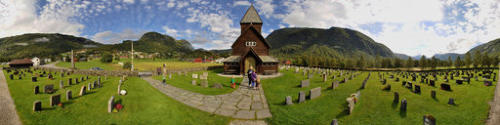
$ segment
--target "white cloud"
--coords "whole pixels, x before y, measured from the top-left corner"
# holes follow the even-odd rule
[[[167,26],[163,26],[162,29],[164,29],[167,35],[173,36],[177,36],[178,34],[177,35],[178,31],[177,30],[170,28]]]
[[[256,1],[256,6],[259,12],[259,14],[261,14],[265,16],[266,18],[275,17],[276,15],[274,13],[275,5],[272,4],[272,0],[258,0],[260,1]]]
[[[175,4],[177,5],[177,9],[181,9],[189,5],[189,2],[185,1],[179,1]]]
[[[170,1],[167,5],[168,8],[171,8],[175,6],[175,3],[172,1]]]
[[[283,3],[286,13],[277,17],[282,18],[282,23],[292,27],[309,27],[328,28],[332,26],[351,28],[362,32],[373,38],[378,42],[383,43],[395,52],[413,55],[425,54],[427,56],[431,56],[436,53],[446,53],[451,52],[464,53],[475,45],[480,42],[486,42],[500,37],[500,1],[496,0],[483,0],[479,1],[465,0],[446,0],[442,1],[430,0],[423,0],[405,1],[401,0],[345,1],[317,0],[312,1],[287,1]],[[374,31],[362,26],[371,24],[380,24],[382,28],[380,32],[372,32]],[[465,19],[459,17],[463,14]],[[470,8],[466,8],[460,5],[464,5]],[[281,27],[285,26],[280,24]]]
[[[81,16],[80,10],[86,6],[85,3],[82,3],[70,1],[48,1],[46,5],[39,8],[41,12],[37,13],[36,0],[9,0],[7,1],[2,1],[2,4],[0,8],[0,23],[0,37],[4,37],[8,36],[17,35],[25,33],[60,33],[74,35],[80,35],[82,30],[85,26],[77,22],[71,20],[75,17]]]
[[[136,3],[135,2],[135,0],[123,0],[123,2],[130,4]]]
[[[233,6],[249,6],[252,4],[248,1],[234,1]]]
[[[94,34],[91,38],[94,41],[106,44],[114,44],[119,43],[124,40],[136,40],[140,38],[145,32],[143,31],[135,31],[130,29],[126,29],[121,32],[117,33],[110,31],[105,31]]]

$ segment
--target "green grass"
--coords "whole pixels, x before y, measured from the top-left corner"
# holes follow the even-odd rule
[[[214,66],[222,66],[222,64],[212,63],[199,63],[187,62],[169,59],[154,59],[156,60],[150,59],[134,59],[135,70],[136,69],[140,71],[156,71],[156,68],[163,67],[163,64],[166,64],[167,69],[172,70],[178,69],[193,68],[203,67]],[[120,59],[121,62],[126,62],[130,61],[130,59]]]
[[[95,81],[97,77],[92,76],[90,80],[84,82],[76,85],[69,86],[61,90],[58,84],[60,79],[58,74],[55,80],[50,80],[46,78],[39,78],[39,82],[32,83],[29,74],[21,80],[10,80],[7,73],[5,72],[11,94],[15,102],[17,111],[23,124],[116,124],[227,124],[230,119],[226,117],[216,116],[187,106],[165,95],[149,85],[146,81],[136,77],[130,77],[121,87],[129,92],[126,96],[117,96],[117,86],[119,78],[115,77],[111,77],[106,80],[102,79],[104,87],[91,90],[90,94],[82,96],[78,96],[79,90],[82,85],[86,85],[91,81]],[[124,109],[117,113],[107,113],[107,101],[111,96],[115,96],[115,100],[120,101],[124,105]],[[35,85],[39,85],[43,93],[43,85],[54,84],[57,91],[53,94],[33,94],[33,89]],[[49,96],[55,94],[62,94],[61,99],[65,108],[57,107],[49,107]],[[43,108],[42,112],[32,112],[33,102],[41,99]],[[66,90],[72,90],[74,99],[70,100],[66,100],[64,94]],[[67,86],[68,75],[63,79]],[[71,75],[72,78],[79,77],[82,75]]]
[[[383,86],[380,81],[376,72],[372,72],[371,76],[367,83],[366,88],[361,90],[361,95],[359,101],[354,110],[353,114],[348,115],[346,110],[347,106],[346,99],[349,95],[356,92],[360,87],[363,81],[367,76],[369,72],[363,72],[359,75],[346,83],[340,84],[336,90],[326,89],[331,86],[332,79],[323,84],[319,75],[315,75],[311,81],[310,87],[304,88],[298,87],[300,80],[306,79],[301,72],[296,74],[291,71],[282,71],[285,76],[276,78],[263,80],[263,85],[265,92],[273,117],[266,120],[272,124],[329,124],[332,119],[338,119],[341,124],[355,125],[376,124],[384,125],[387,124],[422,124],[424,114],[431,114],[437,119],[435,123],[445,125],[468,124],[483,124],[487,117],[489,108],[488,102],[491,101],[494,94],[495,85],[488,87],[483,85],[482,82],[472,80],[471,84],[456,85],[454,80],[450,81],[453,92],[439,90],[440,83],[443,83],[442,76],[436,83],[436,87],[432,87],[425,84],[420,83],[422,92],[421,94],[413,94],[410,90],[403,87],[400,82],[396,82],[392,79],[387,79],[392,88],[390,92],[380,90]],[[305,103],[297,104],[298,92],[303,91],[309,95],[309,90],[318,86],[322,86],[322,96],[313,100],[307,100]],[[393,96],[393,92],[398,92],[400,95],[400,100],[406,98],[408,102],[408,108],[406,113],[400,113],[399,108],[400,104],[392,105]],[[292,96],[295,104],[290,106],[283,105],[286,96]],[[449,105],[447,104],[449,96],[455,98],[456,106]],[[431,99],[430,94],[431,89],[437,91],[437,99]]]
[[[193,92],[194,92],[207,95],[217,95],[222,94],[229,93],[235,90],[236,89],[231,88],[230,85],[231,78],[218,76],[217,74],[223,72],[223,69],[216,69],[212,70],[204,71],[188,72],[186,76],[182,73],[179,76],[176,72],[172,74],[172,79],[169,79],[168,75],[166,76],[167,82],[167,84],[172,85],[179,88]],[[191,83],[193,79],[191,74],[198,74],[199,76],[203,74],[203,72],[208,72],[208,81],[209,87],[207,88],[200,86],[201,81],[198,76],[198,79],[196,79],[198,85],[192,85]],[[212,88],[212,85],[216,83],[218,83],[222,84],[223,88]],[[163,77],[164,76],[154,76],[154,79],[161,81],[162,81]],[[242,79],[240,78],[235,78],[236,82],[240,83]]]
[[[78,69],[90,69],[94,67],[98,67],[103,69],[106,70],[118,70],[123,69],[119,65],[111,63],[108,64],[100,62],[100,60],[99,59],[95,59],[87,62],[77,62],[75,63],[75,67]],[[71,62],[60,62],[56,64],[56,66],[68,68],[71,68]]]

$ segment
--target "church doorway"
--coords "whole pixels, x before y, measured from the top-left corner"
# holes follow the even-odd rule
[[[250,56],[248,56],[245,60],[245,68],[244,70],[246,74],[250,68],[251,67],[253,67],[253,70],[256,71],[256,61],[254,57]]]

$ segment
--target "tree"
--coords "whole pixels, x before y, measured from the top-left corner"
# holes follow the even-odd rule
[[[455,67],[458,68],[459,68],[463,65],[462,62],[460,58],[460,56],[458,56],[455,61]]]
[[[413,61],[411,57],[408,57],[406,64],[406,66],[408,69],[413,67],[414,65]]]
[[[465,66],[466,68],[470,68],[471,64],[472,66],[472,61],[471,54],[470,53],[466,53],[465,56]]]
[[[365,63],[366,63],[363,55],[361,55],[359,59],[358,61],[357,59],[357,67],[361,69],[363,69],[365,65]]]
[[[474,61],[473,65],[475,69],[476,68],[480,65],[481,65],[482,61],[481,62],[482,56],[480,52],[476,50],[477,51],[475,51],[473,56],[474,60],[473,63]]]
[[[488,54],[485,54],[483,55],[481,61],[482,59],[482,67],[490,67],[490,65],[491,63],[489,62],[492,62],[489,57]]]
[[[449,57],[448,55],[448,63],[447,61],[448,65],[448,66],[452,67],[453,66],[453,62],[450,55]]]
[[[426,59],[425,55],[422,55],[420,61],[419,60],[420,64],[419,62],[421,69],[425,69],[423,68],[427,67],[426,64],[427,66]]]
[[[100,61],[104,63],[111,63],[113,60],[113,56],[110,54],[105,54],[101,57]]]
[[[431,69],[435,69],[437,67],[438,63],[438,61],[436,57],[434,56],[433,56],[430,61],[430,65]]]
[[[123,66],[123,69],[130,69],[131,67],[131,62],[125,62]]]

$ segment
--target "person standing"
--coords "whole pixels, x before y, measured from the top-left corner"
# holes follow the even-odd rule
[[[256,86],[257,76],[257,75],[255,71],[253,71],[252,74],[252,84],[251,86],[254,90]]]
[[[251,86],[252,82],[252,74],[254,71],[253,72],[253,68],[254,67],[250,66],[248,71],[247,72],[248,82],[249,80],[248,85],[249,86]]]

